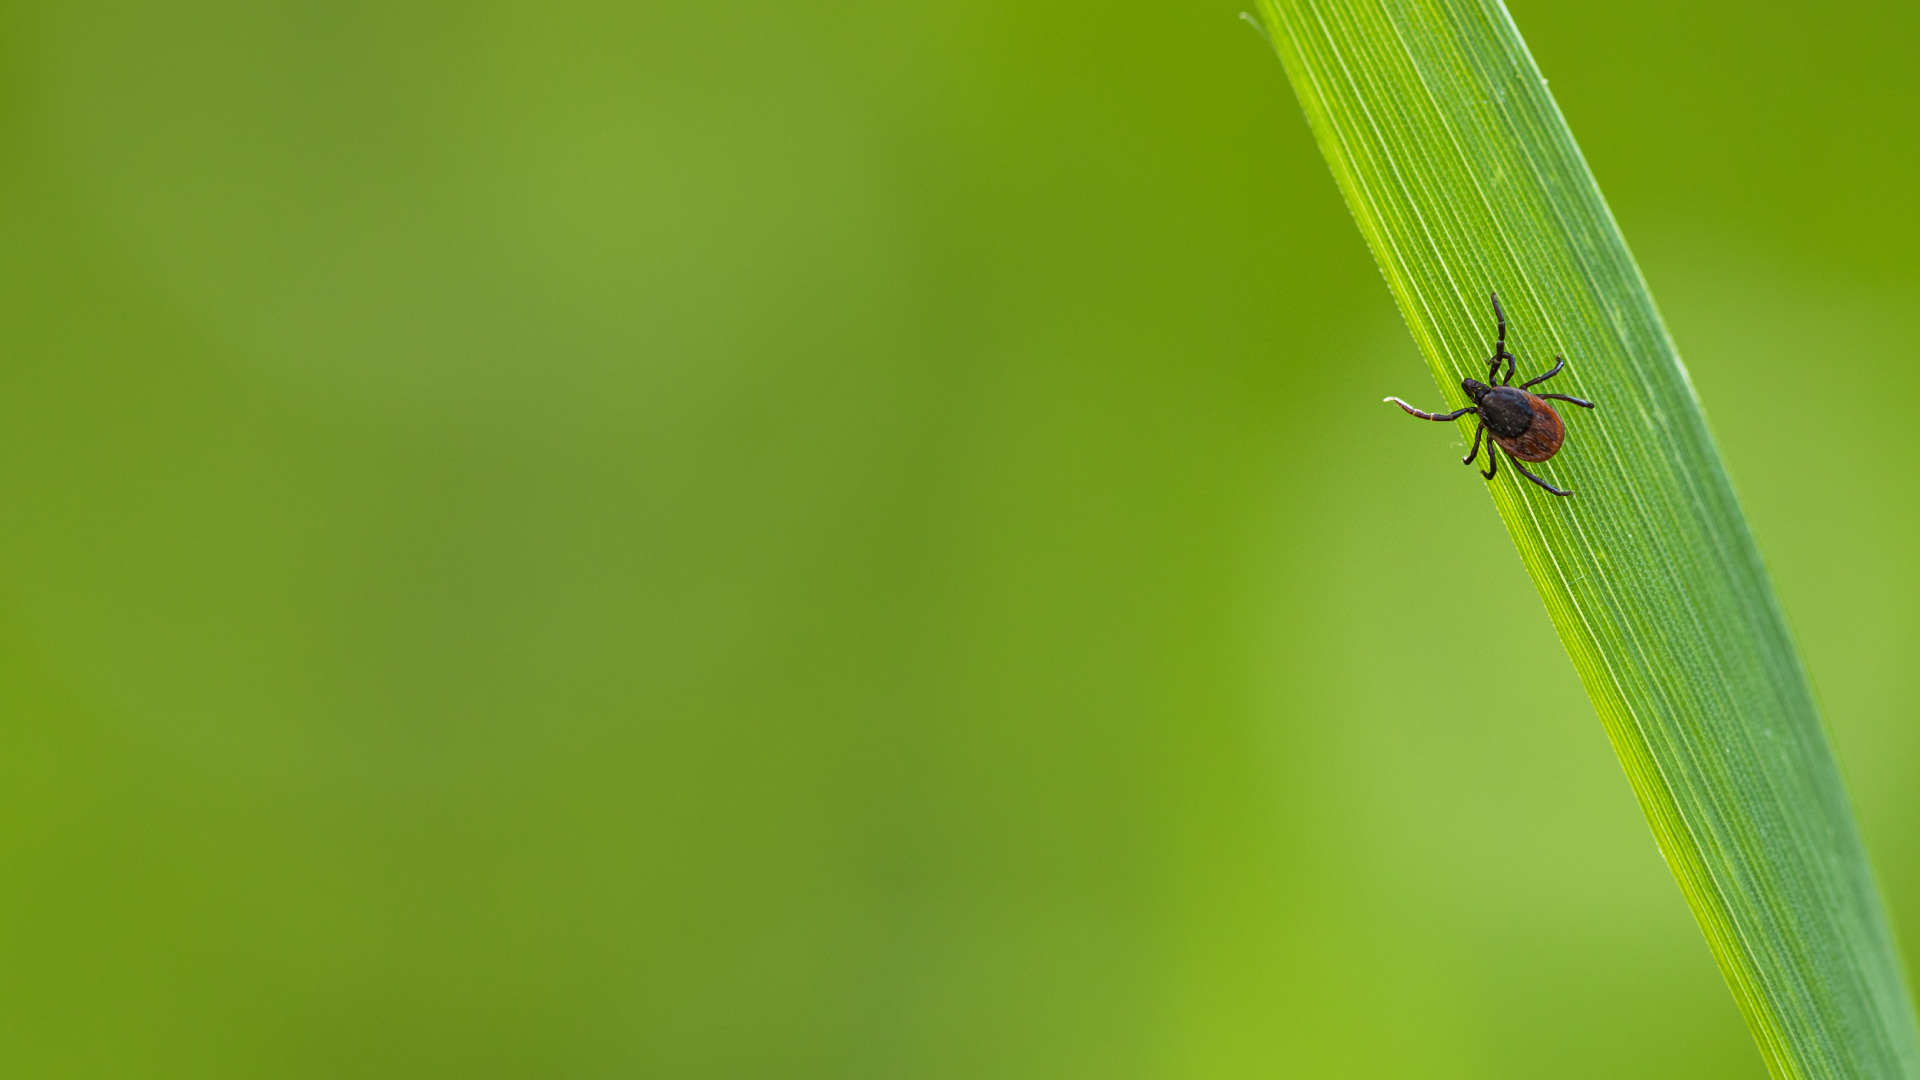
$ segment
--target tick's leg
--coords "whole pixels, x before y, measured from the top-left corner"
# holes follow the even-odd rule
[[[1467,457],[1463,459],[1463,464],[1471,464],[1479,454],[1483,435],[1485,430],[1485,423],[1483,419],[1477,424],[1471,452]],[[1491,458],[1491,450],[1488,454]]]
[[[1591,409],[1596,407],[1594,403],[1566,395],[1554,393],[1537,395],[1538,397],[1564,401],[1586,408]]]
[[[1490,439],[1487,454],[1489,468],[1480,474],[1487,480],[1493,479],[1497,475],[1498,467],[1498,455]]]
[[[1515,357],[1501,346],[1499,350],[1488,359],[1489,367],[1489,383],[1493,386],[1509,385],[1513,374]],[[1506,363],[1507,369],[1506,375],[1503,380],[1499,372],[1503,359]]]
[[[1553,494],[1558,496],[1569,497],[1575,493],[1557,488],[1526,470],[1517,458],[1513,460],[1513,466],[1520,474]]]
[[[1556,355],[1556,365],[1548,372],[1521,384],[1521,389],[1526,389],[1550,379],[1559,373],[1564,367],[1565,361],[1562,356]]]
[[[1455,420],[1466,414],[1476,414],[1476,407],[1470,406],[1445,414],[1435,414],[1422,411],[1415,408],[1397,397],[1387,397],[1382,400],[1396,404],[1409,414],[1422,419],[1439,422]]]
[[[1500,363],[1503,359],[1508,361],[1508,381],[1510,381],[1513,368],[1512,362],[1513,358],[1506,350],[1505,341],[1507,328],[1504,313],[1500,306],[1496,293],[1489,293],[1496,314],[1498,331],[1495,353],[1489,359],[1489,382],[1495,386],[1501,385],[1502,381],[1498,375]]]

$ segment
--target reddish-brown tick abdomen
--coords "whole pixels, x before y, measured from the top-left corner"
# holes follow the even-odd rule
[[[1497,442],[1514,458],[1528,462],[1541,462],[1549,459],[1559,450],[1564,438],[1564,426],[1559,416],[1546,401],[1530,393],[1526,396],[1533,413],[1532,421],[1528,429],[1513,438],[1495,437]]]

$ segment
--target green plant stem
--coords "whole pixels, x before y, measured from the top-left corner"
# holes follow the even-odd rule
[[[1599,402],[1598,411],[1564,410],[1569,436],[1561,454],[1534,470],[1578,497],[1561,500],[1504,469],[1489,487],[1681,887],[1775,1077],[1920,1077],[1920,1037],[1890,929],[1809,682],[1683,366],[1589,170],[1513,23],[1498,0],[1261,0],[1263,17],[1325,157],[1452,409],[1467,404],[1459,379],[1486,376],[1492,291],[1499,290],[1524,372],[1541,372],[1561,353],[1568,367],[1551,388]],[[1382,423],[1406,420],[1383,406]]]

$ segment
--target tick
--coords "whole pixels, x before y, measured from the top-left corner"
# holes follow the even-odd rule
[[[1418,410],[1397,397],[1385,398],[1417,418],[1440,422],[1451,421],[1471,413],[1478,416],[1472,451],[1462,462],[1470,465],[1480,453],[1482,437],[1491,432],[1487,453],[1489,468],[1481,474],[1490,481],[1499,471],[1493,444],[1504,450],[1522,476],[1557,496],[1570,496],[1574,493],[1556,487],[1525,469],[1521,462],[1542,462],[1555,456],[1566,436],[1562,420],[1545,399],[1561,400],[1590,410],[1596,406],[1592,402],[1557,393],[1533,394],[1528,389],[1554,377],[1565,367],[1564,357],[1556,355],[1553,369],[1516,387],[1509,384],[1515,369],[1515,356],[1506,350],[1506,320],[1496,295],[1490,293],[1498,325],[1496,351],[1489,359],[1489,384],[1467,377],[1460,384],[1475,404],[1450,413],[1434,414]],[[1505,362],[1504,379],[1500,369]]]

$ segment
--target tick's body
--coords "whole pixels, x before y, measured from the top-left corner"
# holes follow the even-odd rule
[[[1517,387],[1491,387],[1477,402],[1478,413],[1487,430],[1502,449],[1519,461],[1538,462],[1548,460],[1559,450],[1564,438],[1564,426],[1559,416],[1543,398]]]
[[[1526,470],[1519,462],[1542,462],[1556,455],[1564,440],[1564,423],[1546,399],[1562,400],[1588,409],[1596,407],[1591,402],[1561,394],[1531,394],[1527,389],[1556,375],[1566,366],[1564,358],[1557,356],[1553,369],[1516,387],[1502,384],[1514,374],[1515,358],[1505,347],[1506,323],[1495,294],[1493,301],[1499,332],[1495,353],[1489,359],[1489,384],[1470,378],[1462,379],[1462,387],[1475,404],[1447,414],[1431,414],[1416,409],[1397,398],[1386,398],[1417,418],[1447,422],[1471,413],[1479,417],[1471,453],[1462,462],[1470,464],[1479,454],[1482,437],[1491,432],[1493,442],[1509,455],[1520,474],[1555,495],[1568,496],[1573,493],[1557,488]],[[1492,445],[1487,448],[1489,467],[1482,475],[1491,480],[1499,469]],[[1504,360],[1504,379],[1500,369]]]

